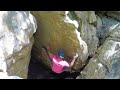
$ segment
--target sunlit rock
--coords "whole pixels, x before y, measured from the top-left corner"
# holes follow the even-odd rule
[[[113,20],[108,18],[104,20],[105,23],[104,24],[107,32],[105,34],[105,30],[103,29],[101,29],[102,34],[103,32],[102,36],[103,38],[106,34],[107,35],[109,36],[105,38],[107,39],[104,39],[104,41],[101,45],[97,50],[96,53],[92,59],[90,59],[89,63],[87,65],[77,78],[78,79],[84,78],[87,79],[91,78],[94,79],[119,79],[120,77],[120,66],[119,68],[120,64],[120,26],[119,22]]]
[[[31,50],[33,42],[34,42],[33,35],[36,31],[36,23],[35,18],[31,15],[29,11],[0,11],[0,73],[1,73],[6,76],[2,78],[13,78],[12,77],[12,76],[22,78],[27,78],[28,68],[28,66],[30,59]],[[1,74],[0,77],[1,79],[2,77],[2,75]],[[8,77],[7,76],[8,74]]]

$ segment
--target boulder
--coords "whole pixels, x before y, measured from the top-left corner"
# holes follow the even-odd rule
[[[120,11],[99,11],[99,13],[112,18],[118,21],[120,21]]]
[[[87,65],[77,78],[78,79],[84,78],[85,79],[90,79],[88,78],[97,79],[120,79],[120,26],[119,22],[114,20],[110,18],[104,18],[104,23],[105,21],[104,26],[105,24],[104,29],[99,29],[101,30],[100,32],[104,34],[101,34],[101,37],[106,37],[106,39],[102,38],[104,41],[101,45],[97,50],[96,53],[92,59],[90,59],[89,63]],[[107,38],[106,36],[107,34]]]
[[[1,11],[0,14],[0,78],[14,78],[18,79],[19,78],[27,78],[28,68],[29,63],[30,59],[31,50],[34,40],[33,35],[36,31],[37,26],[35,18],[32,15],[29,11]]]
[[[108,16],[115,19],[116,20],[120,21],[120,11],[107,11],[107,16]]]
[[[103,79],[104,78],[107,71],[107,70],[101,63],[97,58],[94,58],[90,59],[89,63],[87,65],[84,69],[84,70],[80,72],[80,75],[75,78],[78,79]]]
[[[99,39],[99,44],[102,45],[106,39],[108,37],[109,37],[111,31],[115,29],[113,29],[119,22],[113,19],[114,18],[107,17],[101,14],[95,16],[97,16],[97,29],[96,34]]]
[[[120,55],[119,57],[120,51],[120,41],[115,41],[111,39],[113,38],[108,38],[104,43],[98,50],[97,53],[99,54],[95,56],[97,57],[90,59],[90,61],[89,62],[82,72],[80,73],[81,75],[76,78],[79,79],[77,78],[81,79],[80,78],[88,79],[92,78],[90,79],[117,79],[115,78],[119,79],[120,77],[120,71],[119,73],[120,67],[119,68],[120,62]]]
[[[96,21],[96,16],[94,11],[75,11],[75,15],[76,14],[78,19],[83,19],[81,20],[86,21],[90,24],[97,22]]]
[[[71,61],[71,59],[67,59],[73,57],[75,53],[78,53],[79,55],[78,59],[75,62],[73,69],[76,70],[80,69],[83,65],[83,64],[86,60],[88,56],[88,49],[87,45],[84,41],[80,36],[80,32],[77,30],[79,25],[78,26],[78,22],[75,20],[73,20],[68,16],[69,12],[67,11],[32,11],[32,13],[36,18],[38,26],[37,31],[34,36],[35,36],[35,43],[33,47],[33,53],[32,53],[35,59],[36,58],[42,62],[49,67],[50,67],[50,63],[45,51],[43,49],[42,51],[42,46],[47,45],[50,47],[50,52],[56,55],[59,48],[63,50],[65,54],[65,57],[66,61]]]
[[[97,21],[97,19],[94,11],[75,11],[74,14],[75,14],[77,18],[75,19],[79,22],[79,26],[78,30],[79,30],[81,34],[80,33],[81,38],[85,41],[88,47],[88,52],[90,56],[92,56],[97,48],[99,40],[98,39],[96,35],[96,28],[95,24]]]

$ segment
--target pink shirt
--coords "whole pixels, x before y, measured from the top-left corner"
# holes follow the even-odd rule
[[[57,73],[61,73],[63,69],[63,67],[67,66],[68,68],[69,66],[68,62],[62,60],[62,59],[55,57],[57,56],[52,54],[50,57],[52,60],[52,70]]]

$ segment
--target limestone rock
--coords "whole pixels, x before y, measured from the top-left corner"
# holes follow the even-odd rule
[[[107,16],[108,16],[117,20],[120,21],[120,11],[107,11]]]
[[[0,79],[23,79],[17,76],[8,76],[8,74],[3,72],[0,72]]]
[[[90,59],[89,63],[87,65],[84,69],[85,70],[81,71],[80,75],[75,78],[77,79],[103,79],[104,78],[107,71],[107,69],[102,65],[98,59],[94,58],[93,58],[91,59]]]
[[[106,39],[108,37],[109,37],[110,34],[113,29],[114,31],[113,27],[114,29],[119,22],[115,20],[112,18],[107,17],[103,15],[100,14],[95,16],[97,16],[97,29],[96,33],[98,34],[96,34],[99,39],[99,44],[102,45]]]
[[[92,24],[97,22],[97,19],[94,11],[75,11],[75,14],[77,18],[77,21],[79,22],[79,26],[78,30],[82,33],[80,35],[81,37],[86,43],[88,47],[88,49],[89,55],[93,55],[95,51],[97,48],[99,40],[98,39],[96,35],[96,27]]]
[[[92,58],[88,64],[85,68],[81,73],[81,75],[77,77],[77,78],[94,79],[117,79],[115,78],[119,79],[120,77],[119,68],[120,70],[119,64],[120,66],[120,55],[119,57],[120,52],[119,45],[120,47],[120,42],[112,40],[111,39],[110,37],[109,39],[107,39],[103,45],[103,46],[100,47],[98,51],[98,55],[99,54],[96,58]]]
[[[0,14],[0,71],[1,75],[0,77],[1,79],[3,74],[5,76],[2,78],[18,78],[16,77],[23,78],[27,78],[28,66],[30,58],[31,50],[33,42],[34,42],[33,35],[35,33],[36,29],[37,28],[35,19],[29,11],[1,11]]]
[[[94,11],[75,11],[75,13],[79,19],[83,19],[81,20],[86,21],[89,23],[93,23],[96,22],[96,16]]]
[[[96,11],[99,13],[104,15],[108,17],[110,17],[118,21],[120,21],[120,11]]]
[[[96,52],[96,54],[94,56],[89,62],[85,68],[80,74],[77,78],[78,79],[82,78],[89,79],[89,78],[96,79],[119,79],[120,77],[120,66],[119,68],[120,64],[120,24],[116,21],[110,19],[105,19],[105,22],[109,22],[110,23],[105,23],[105,27],[107,27],[107,29],[106,29],[108,33],[104,34],[104,33],[102,34],[103,36],[107,34],[108,34],[108,38],[107,36],[105,40],[103,43],[98,49]],[[102,29],[103,32],[106,30]],[[111,20],[111,22],[109,21]]]
[[[32,11],[32,13],[36,18],[38,24],[38,28],[36,33],[35,34],[35,44],[33,48],[33,56],[38,59],[41,58],[43,63],[48,66],[50,67],[50,63],[49,62],[48,57],[44,52],[42,56],[41,53],[42,53],[42,49],[41,49],[43,45],[49,45],[51,53],[58,55],[57,54],[57,50],[60,48],[64,51],[66,60],[69,61],[70,61],[69,57],[72,58],[75,53],[77,53],[79,54],[79,58],[76,61],[73,67],[76,71],[77,70],[81,68],[83,64],[86,60],[88,56],[88,49],[87,45],[82,39],[80,36],[80,32],[77,30],[78,26],[78,25],[77,21],[73,20],[71,20],[68,16],[69,12],[67,10],[66,12],[62,11]]]

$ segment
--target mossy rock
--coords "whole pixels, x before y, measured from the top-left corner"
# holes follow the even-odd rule
[[[50,65],[48,61],[48,59],[44,58],[41,56],[40,56],[41,54],[41,49],[42,51],[41,47],[44,45],[48,45],[50,48],[51,53],[55,54],[56,56],[57,54],[57,52],[59,48],[63,50],[65,54],[65,57],[66,61],[70,61],[70,60],[66,58],[70,57],[72,58],[75,53],[79,50],[82,53],[79,53],[81,58],[75,62],[81,62],[81,59],[82,57],[84,61],[86,58],[86,57],[83,52],[84,48],[85,47],[81,47],[82,45],[81,41],[80,43],[79,41],[75,31],[76,28],[74,24],[68,23],[64,21],[66,17],[65,12],[63,11],[32,11],[32,13],[35,17],[37,21],[38,26],[37,31],[34,36],[35,38],[35,43],[33,48],[34,48],[33,52],[35,52],[37,54],[36,57],[41,57],[42,58],[42,62],[44,62],[44,64],[50,67]],[[79,66],[75,64],[74,67],[78,66],[77,70],[78,69],[81,67],[81,63]],[[41,60],[39,58],[37,59]]]

